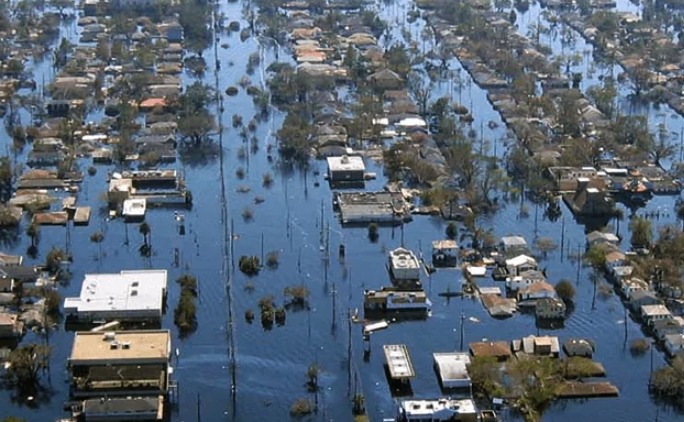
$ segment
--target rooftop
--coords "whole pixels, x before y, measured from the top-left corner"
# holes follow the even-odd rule
[[[365,171],[365,166],[362,157],[356,156],[349,156],[345,155],[341,156],[328,157],[327,160],[328,166],[331,172],[340,171]]]
[[[445,240],[436,240],[432,242],[432,248],[435,250],[449,249],[453,249],[457,248],[457,242],[454,240],[447,239]]]
[[[476,408],[472,399],[464,399],[460,400],[448,399],[436,399],[434,400],[409,400],[401,401],[400,405],[402,412],[407,416],[417,418],[417,417],[434,415],[436,417],[439,413],[439,418],[434,418],[438,420],[447,420],[452,416],[467,414],[476,414]]]
[[[483,342],[478,342],[470,343],[469,346],[472,355],[476,357],[479,356],[490,356],[494,357],[507,358],[511,356],[510,346],[508,342],[503,341],[489,342],[485,341]]]
[[[469,380],[470,378],[468,374],[467,367],[471,362],[470,357],[467,353],[457,352],[451,353],[433,353],[433,359],[443,384],[445,384],[452,380]]]
[[[137,331],[113,332],[76,332],[69,361],[71,365],[91,364],[91,365],[136,363],[147,362],[167,362],[170,356],[171,348],[171,338],[169,330],[141,330]]]
[[[66,298],[64,304],[65,309],[72,309],[78,312],[112,312],[150,310],[161,310],[163,305],[163,298],[167,283],[167,270],[131,270],[118,273],[94,274],[86,274],[82,284],[80,297],[74,298]]]
[[[407,249],[403,248],[398,248],[389,252],[389,256],[391,261],[392,268],[397,268],[406,269],[411,268],[411,269],[420,267],[420,263],[413,252]]]
[[[670,315],[671,313],[666,306],[658,304],[654,305],[645,305],[641,306],[642,315],[649,316]]]
[[[385,356],[385,359],[389,369],[390,375],[393,379],[406,379],[415,377],[415,372],[406,347],[405,345],[384,345],[383,348]]]

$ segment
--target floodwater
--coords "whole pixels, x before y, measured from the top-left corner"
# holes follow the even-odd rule
[[[396,323],[372,336],[370,359],[364,361],[360,325],[349,326],[348,313],[362,307],[362,290],[389,284],[385,267],[386,251],[401,245],[428,254],[430,241],[444,237],[445,223],[435,217],[417,216],[402,228],[381,228],[378,243],[369,242],[365,228],[342,228],[332,211],[332,192],[320,175],[325,172],[325,163],[314,161],[307,173],[267,159],[266,149],[284,116],[274,110],[271,119],[258,127],[259,151],[242,160],[237,153],[245,144],[230,123],[232,114],[241,114],[246,122],[255,114],[250,97],[241,89],[238,96],[224,98],[221,120],[225,129],[221,141],[222,167],[219,157],[181,159],[176,166],[185,176],[194,198],[194,208],[185,212],[187,233],[180,237],[171,209],[148,210],[154,254],[150,259],[139,257],[138,248],[143,242],[136,225],[125,225],[121,220],[108,220],[101,194],[106,188],[106,173],[117,168],[98,165],[97,175],[85,179],[77,202],[103,211],[94,213],[89,227],[63,227],[42,227],[38,259],[26,258],[28,264],[42,262],[52,245],[68,249],[74,256],[72,282],[59,290],[64,297],[77,295],[84,273],[143,268],[166,268],[169,272],[169,310],[175,305],[180,290],[173,280],[186,271],[199,278],[198,330],[186,338],[179,338],[169,311],[162,324],[173,331],[173,347],[179,350],[173,377],[179,382],[179,401],[171,416],[174,421],[207,421],[288,420],[291,403],[300,398],[315,398],[305,387],[305,370],[314,362],[321,368],[319,411],[311,420],[349,421],[351,412],[350,392],[363,392],[372,421],[393,416],[393,404],[383,370],[382,344],[403,343],[408,346],[418,377],[411,383],[415,397],[435,397],[440,393],[430,354],[460,348],[460,315],[465,314],[464,343],[486,339],[509,340],[538,332],[532,315],[519,315],[504,321],[491,319],[478,301],[466,299],[443,300],[437,293],[461,288],[459,271],[439,271],[423,281],[433,302],[433,316],[426,321]],[[683,417],[655,404],[647,394],[650,356],[633,357],[625,344],[643,335],[638,324],[624,317],[623,306],[615,295],[597,301],[593,310],[589,269],[582,268],[577,287],[576,308],[563,329],[540,333],[568,337],[592,337],[597,343],[596,359],[605,365],[609,379],[620,388],[620,398],[556,403],[549,409],[544,420],[675,421]],[[496,215],[479,217],[480,223],[498,235],[522,234],[531,245],[538,235],[564,241],[563,252],[554,251],[542,263],[553,283],[564,277],[576,281],[577,266],[568,254],[584,244],[584,227],[576,223],[564,206],[562,219],[552,222],[543,217],[543,209],[525,201],[523,216],[520,201],[505,203]],[[66,415],[61,408],[69,393],[65,365],[74,335],[61,329],[51,334],[50,394],[29,404],[12,401],[10,391],[0,396],[0,414],[21,416],[30,421],[53,420]],[[251,38],[241,43],[238,33],[223,33],[220,40],[230,47],[207,50],[205,57],[210,68],[203,81],[214,86],[213,66],[217,58],[222,65],[217,80],[221,92],[241,79],[250,53],[261,52],[261,64],[250,78],[255,85],[263,84],[265,68],[276,59],[276,51]],[[304,283],[311,291],[309,310],[288,312],[286,324],[265,331],[257,320],[249,325],[243,318],[246,309],[258,310],[257,300],[271,294],[282,305],[284,287]],[[463,91],[474,111],[476,129],[483,121],[486,139],[504,138],[503,126],[490,132],[485,122],[500,120],[477,85],[469,84]],[[281,263],[276,270],[265,269],[250,279],[233,267],[241,255],[260,255],[279,250]],[[660,212],[654,226],[676,223],[673,197],[656,197],[637,213]],[[3,251],[24,254],[30,242],[22,230],[14,240],[8,241]],[[368,159],[366,166],[380,177],[366,184],[366,190],[380,190],[385,182],[381,168]],[[240,3],[220,4],[228,20],[242,20]],[[233,257],[224,255],[226,225],[232,225]],[[88,237],[98,229],[106,234],[101,253]],[[221,177],[227,193],[227,221],[222,221]],[[236,395],[231,396],[231,343],[235,360]],[[51,67],[45,63],[36,65],[38,82],[42,71],[51,78]],[[275,182],[268,188],[262,186],[262,174],[272,172]],[[241,218],[245,207],[255,212],[251,222]],[[238,166],[247,170],[243,181],[234,176]],[[661,352],[653,355],[655,367],[664,364]],[[347,247],[344,261],[337,254],[340,243]],[[38,335],[28,334],[24,342],[42,341]],[[252,188],[248,194],[235,191],[241,184]],[[621,222],[621,233],[628,239],[627,221]],[[174,266],[175,250],[179,251],[180,265]],[[262,204],[253,203],[256,195],[266,198]],[[281,60],[288,55],[282,48],[278,54]],[[321,247],[324,237],[329,237],[328,247]],[[85,160],[80,166],[83,171],[91,164]],[[3,145],[10,141],[3,133]],[[518,420],[511,413],[506,420]]]

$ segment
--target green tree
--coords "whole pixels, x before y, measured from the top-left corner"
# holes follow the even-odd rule
[[[552,238],[546,237],[540,237],[535,240],[535,247],[541,252],[543,257],[546,258],[549,252],[551,252],[558,248],[558,246]]]
[[[630,222],[629,226],[631,233],[631,242],[632,246],[637,247],[642,247],[649,248],[652,242],[652,228],[651,221],[641,217],[634,217]]]
[[[445,230],[447,238],[452,239],[452,240],[456,238],[458,234],[458,230],[457,226],[455,222],[449,222]]]
[[[201,110],[190,114],[184,113],[179,117],[178,126],[178,131],[184,138],[189,139],[196,145],[198,145],[210,135],[216,128],[214,116],[207,110]]]
[[[140,223],[139,228],[139,233],[144,236],[143,237],[144,242],[144,246],[149,246],[149,238],[151,235],[151,226],[145,221],[144,221]]]
[[[570,281],[566,279],[562,279],[556,284],[555,289],[558,296],[562,300],[567,303],[572,302],[576,293],[575,289],[573,285]]]
[[[53,247],[48,253],[46,257],[46,268],[51,274],[55,274],[59,272],[61,268],[61,263],[68,259],[68,255],[61,248]]]
[[[37,223],[33,222],[28,226],[27,225],[26,233],[31,239],[31,247],[35,247],[39,239],[40,235],[40,227]]]
[[[680,407],[684,405],[684,360],[680,357],[675,357],[669,365],[664,366],[654,371],[651,377],[651,386],[654,394]]]

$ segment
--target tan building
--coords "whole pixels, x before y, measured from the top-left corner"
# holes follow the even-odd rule
[[[71,354],[68,360],[68,366],[71,377],[71,397],[78,398],[124,396],[153,396],[166,395],[170,382],[169,363],[171,352],[171,338],[169,330],[142,330],[138,331],[112,332],[76,332]]]

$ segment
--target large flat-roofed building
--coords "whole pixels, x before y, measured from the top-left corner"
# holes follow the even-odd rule
[[[64,304],[65,313],[69,319],[85,322],[99,320],[140,321],[160,321],[163,313],[163,307],[167,286],[167,270],[133,270],[106,274],[86,274],[82,286],[80,296],[73,298],[66,298]]]
[[[393,285],[399,288],[410,289],[421,289],[420,278],[421,263],[413,252],[407,249],[401,247],[393,250],[388,253],[388,265]]]
[[[114,398],[88,399],[83,402],[83,417],[86,422],[110,422],[133,421],[159,421],[163,420],[164,400],[163,396],[152,397],[124,398]]]
[[[478,422],[478,412],[473,399],[464,399],[458,400],[447,398],[441,398],[432,400],[404,400],[399,403],[399,416],[397,420],[401,422],[416,422],[420,421],[443,422]]]
[[[328,177],[331,182],[354,181],[363,181],[365,174],[365,166],[362,157],[356,156],[349,156],[345,155],[343,156],[327,157],[328,171]]]
[[[471,380],[468,373],[467,367],[471,362],[469,354],[461,352],[456,352],[452,353],[433,353],[434,366],[440,380],[441,386],[446,389],[469,389],[471,386]]]
[[[77,398],[123,396],[151,396],[166,395],[169,385],[169,361],[171,353],[171,338],[169,330],[140,330],[138,331],[108,332],[76,332],[68,365],[71,376],[71,396]]]

